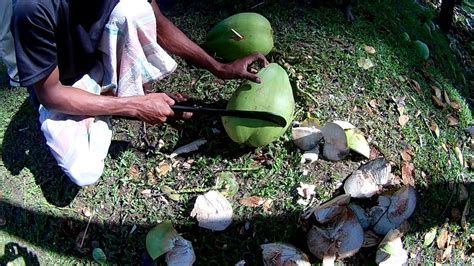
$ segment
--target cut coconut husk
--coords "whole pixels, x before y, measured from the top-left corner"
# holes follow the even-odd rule
[[[146,237],[146,248],[151,258],[154,260],[164,254],[171,250],[175,245],[175,241],[180,238],[180,236],[173,226],[170,221],[166,221],[159,224],[149,231]]]
[[[337,161],[341,160],[346,157],[349,153],[349,149],[345,132],[343,128],[338,125],[334,123],[328,122],[321,130],[323,134],[324,140],[323,156],[327,159],[333,161]]]
[[[379,206],[373,207],[370,212],[371,220],[373,227],[373,231],[381,235],[386,235],[389,231],[398,227],[411,216],[416,206],[416,193],[413,187],[409,186],[404,186],[390,197],[383,196],[379,197]],[[387,205],[387,199],[391,202]]]
[[[382,186],[386,184],[390,181],[391,175],[390,176],[391,168],[390,163],[384,159],[377,159],[373,160],[362,166],[347,178],[344,184],[344,189],[345,193],[351,195],[351,197],[360,198],[368,198],[373,196],[380,190],[380,186]]]
[[[260,245],[263,250],[263,262],[265,266],[278,266],[282,265],[303,266],[310,266],[309,260],[306,254],[301,251],[295,247],[291,245],[283,243],[271,243],[267,244]]]
[[[363,247],[373,247],[379,245],[379,244],[381,241],[381,239],[377,234],[370,230],[364,232],[364,240]]]
[[[166,261],[168,266],[191,266],[195,262],[196,258],[191,242],[181,237],[175,241],[175,245],[166,255]]]
[[[354,151],[368,158],[370,157],[370,147],[362,132],[358,129],[349,129],[345,131],[347,139],[349,149]]]
[[[219,192],[215,191],[210,191],[205,194],[197,197],[194,207],[191,213],[191,217],[196,217],[199,223],[200,227],[208,229],[215,231],[221,231],[226,229],[232,222],[233,211],[231,206],[227,199],[222,196]]]
[[[312,164],[312,163],[316,162],[319,158],[319,147],[317,147],[315,148],[304,152],[304,153],[301,158],[300,163],[306,165]]]
[[[408,253],[404,248],[401,238],[402,234],[399,230],[393,229],[395,230],[390,230],[380,244],[378,249],[376,253],[376,263],[380,265],[394,266],[403,265],[407,262],[408,257]]]
[[[301,150],[306,151],[316,148],[321,140],[323,136],[321,131],[319,129],[312,127],[296,127],[298,128],[293,128],[292,131],[293,140],[296,146],[301,149]]]
[[[394,223],[400,225],[412,215],[415,209],[416,205],[416,192],[414,188],[410,185],[406,185],[396,192],[391,198],[391,203],[389,207],[387,215],[390,220]]]
[[[364,230],[368,228],[370,225],[370,219],[367,215],[364,209],[358,205],[353,203],[352,203],[347,206],[351,209],[356,216],[360,224]]]
[[[332,122],[338,125],[345,130],[353,129],[357,128],[354,125],[348,122],[339,120],[334,121]]]
[[[335,256],[340,259],[354,255],[362,246],[364,239],[364,232],[357,219],[351,210],[345,207],[345,211],[335,218],[331,223],[328,228],[321,228],[317,226],[313,226],[308,233],[307,238],[308,249],[317,257],[322,260],[329,257]]]
[[[316,219],[319,223],[326,223],[331,220],[340,215],[345,211],[345,207],[349,204],[350,200],[350,196],[348,194],[344,194],[334,198],[327,202],[315,207],[313,212]]]

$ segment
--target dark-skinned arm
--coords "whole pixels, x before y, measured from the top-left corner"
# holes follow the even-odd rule
[[[35,84],[34,89],[40,103],[49,109],[68,114],[75,115],[95,116],[100,115],[116,115],[121,116],[134,117],[151,124],[161,123],[165,122],[168,117],[172,117],[174,114],[170,107],[175,102],[169,96],[163,93],[154,93],[143,96],[121,97],[106,96],[96,95],[77,88],[61,84],[59,77],[59,71],[57,67],[49,76]]]
[[[208,70],[216,76],[223,79],[228,79],[245,78],[256,82],[260,82],[259,78],[254,74],[248,71],[248,66],[259,60],[265,67],[268,63],[264,56],[260,54],[251,55],[227,64],[221,63],[217,61],[203,50],[201,47],[192,41],[170,21],[162,14],[156,2],[158,0],[152,0],[152,7],[156,18],[157,30],[157,42],[167,51],[189,61],[197,66]]]

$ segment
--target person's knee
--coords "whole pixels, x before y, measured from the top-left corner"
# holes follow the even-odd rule
[[[138,1],[134,0],[122,0],[117,4],[112,13],[111,17],[115,17],[117,21],[123,22],[121,23],[134,21],[138,19],[142,19],[147,16],[154,15],[150,4],[145,0]]]
[[[102,175],[104,167],[104,161],[98,161],[92,162],[86,158],[82,160],[77,160],[66,169],[64,171],[71,181],[77,185],[82,187],[96,184],[99,180]]]

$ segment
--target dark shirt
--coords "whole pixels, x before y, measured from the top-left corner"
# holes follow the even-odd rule
[[[12,33],[14,37],[16,54],[20,81],[23,86],[30,86],[45,78],[58,66],[61,82],[65,85],[71,85],[91,70],[99,57],[98,47],[101,35],[111,13],[119,0],[17,0],[12,20]]]

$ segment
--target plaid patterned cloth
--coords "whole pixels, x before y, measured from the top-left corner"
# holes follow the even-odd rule
[[[159,80],[172,73],[176,69],[177,63],[157,43],[156,20],[150,4],[145,0],[121,0],[114,9],[104,30],[99,49],[103,54],[102,58],[90,72],[72,86],[96,94],[111,92],[118,97],[140,95],[144,94],[143,86]],[[96,183],[102,174],[105,160],[111,142],[112,132],[110,121],[110,117],[88,117],[68,115],[49,110],[40,104],[39,108],[41,128],[51,151],[58,164],[72,181],[80,186],[90,185]]]

